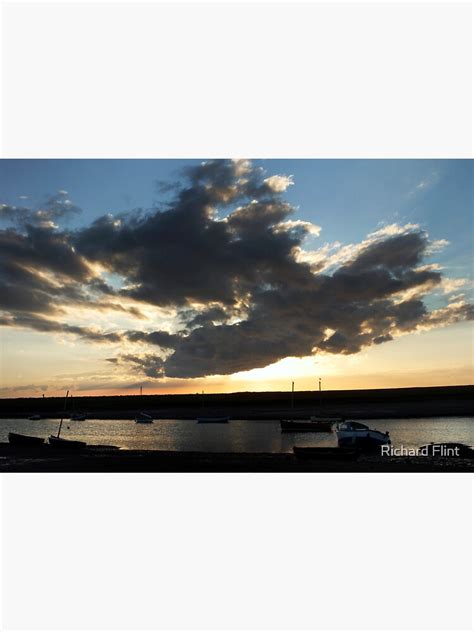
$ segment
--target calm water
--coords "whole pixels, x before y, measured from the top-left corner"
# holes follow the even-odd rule
[[[303,433],[293,434],[281,433],[279,421],[259,421],[233,420],[226,424],[198,424],[192,420],[170,420],[157,420],[152,424],[137,424],[131,420],[109,420],[65,421],[60,435],[65,438],[83,440],[91,444],[107,444],[129,449],[146,449],[251,452],[291,452],[294,445],[305,446],[313,445],[326,446],[336,446],[336,438],[334,433]],[[470,445],[474,445],[474,418],[440,418],[375,420],[366,422],[370,427],[389,432],[394,446],[418,447],[428,442],[458,441]],[[0,442],[6,442],[10,431],[44,437],[57,432],[58,420],[45,420],[0,419]]]

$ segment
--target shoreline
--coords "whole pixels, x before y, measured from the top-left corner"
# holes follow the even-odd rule
[[[236,411],[224,409],[208,410],[203,414],[202,410],[194,410],[187,412],[176,409],[162,411],[146,408],[145,412],[151,415],[154,421],[196,421],[198,417],[229,417],[229,422],[236,421],[274,421],[278,422],[282,419],[295,420],[307,420],[313,415],[323,418],[341,418],[359,420],[423,419],[453,417],[470,417],[474,419],[474,407],[465,407],[460,410],[454,410],[450,407],[440,409],[439,405],[435,407],[400,409],[392,409],[372,407],[354,409],[343,407],[337,409],[320,411],[313,409],[298,410],[288,409],[265,411]],[[127,420],[134,421],[137,410],[126,410],[124,411],[102,411],[86,413],[86,421]],[[13,414],[7,414],[0,412],[0,419],[7,419],[28,420],[29,415],[34,414],[30,411]],[[41,415],[41,420],[60,419],[63,415],[58,411],[52,411]],[[63,420],[70,420],[69,413],[67,413]]]
[[[299,391],[294,393],[294,399],[288,392],[253,392],[195,395],[128,395],[96,397],[92,396],[75,396],[67,408],[66,415],[72,411],[83,413],[90,419],[134,419],[137,412],[143,410],[156,419],[195,419],[201,416],[248,420],[308,419],[311,415],[356,419],[393,419],[454,416],[452,417],[474,416],[474,386],[455,386],[341,391],[325,391],[320,394],[313,391]],[[57,419],[63,415],[64,397],[0,399],[0,418],[22,419],[37,414],[44,418]]]

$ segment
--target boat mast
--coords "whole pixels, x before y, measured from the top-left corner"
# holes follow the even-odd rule
[[[57,437],[59,438],[64,416],[65,415],[67,400],[69,393],[69,389],[66,394],[64,402],[64,406],[60,422],[58,430]]]
[[[293,410],[294,406],[294,381],[292,381],[292,385],[291,400],[291,407]]]

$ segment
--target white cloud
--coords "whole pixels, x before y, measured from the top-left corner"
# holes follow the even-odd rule
[[[445,239],[438,239],[440,240],[435,240],[430,242],[426,251],[426,254],[429,255],[436,253],[442,250],[451,243],[447,240]]]
[[[302,220],[288,220],[277,224],[276,229],[281,231],[285,231],[295,229],[302,229],[306,234],[310,235],[319,236],[321,231],[321,227],[311,222]]]
[[[274,175],[267,178],[263,181],[273,192],[278,193],[282,193],[286,191],[289,186],[294,184],[293,181],[293,176]]]

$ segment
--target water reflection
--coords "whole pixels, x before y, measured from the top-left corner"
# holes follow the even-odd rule
[[[226,424],[198,424],[193,420],[158,420],[153,424],[142,425],[130,420],[97,420],[75,421],[66,420],[63,424],[61,437],[86,441],[91,444],[110,444],[129,449],[150,449],[192,451],[269,452],[291,452],[294,445],[305,446],[336,446],[336,439],[334,433],[297,434],[281,433],[279,421],[262,421],[232,420]],[[372,420],[364,423],[383,431],[389,431],[394,446],[417,447],[429,442],[459,441],[470,445],[474,444],[474,418],[444,418]],[[9,431],[47,438],[50,434],[56,434],[59,420],[0,419],[0,441],[7,441]]]

